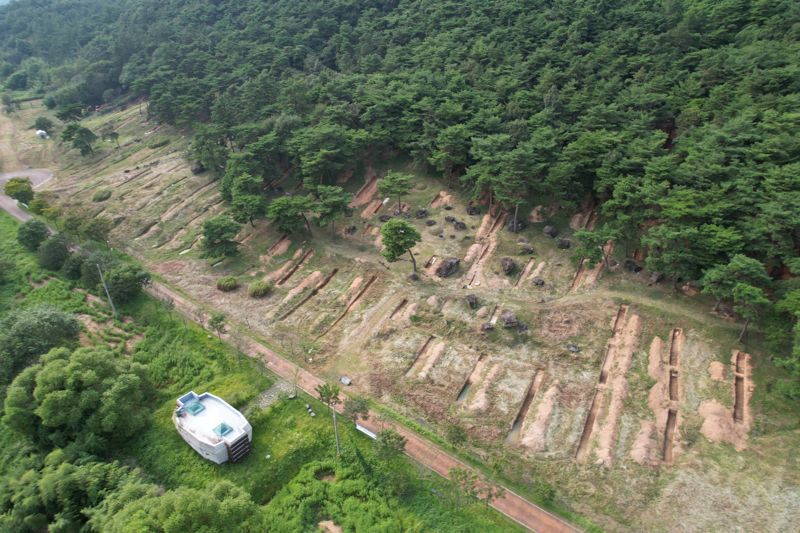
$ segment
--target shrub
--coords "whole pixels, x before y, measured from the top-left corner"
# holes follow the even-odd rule
[[[101,190],[96,192],[93,196],[92,201],[95,202],[102,202],[110,198],[112,194],[110,190]]]
[[[34,124],[34,128],[38,130],[42,130],[51,133],[55,125],[52,120],[44,116],[40,116],[35,120]]]
[[[19,226],[17,234],[17,240],[22,246],[31,251],[36,251],[40,245],[49,235],[49,231],[46,225],[40,221],[36,220],[30,220]]]
[[[147,142],[146,145],[148,148],[153,149],[159,148],[167,145],[171,142],[169,138],[154,138]]]
[[[273,286],[272,282],[262,281],[256,281],[248,286],[247,292],[250,297],[256,298],[260,298],[266,296],[272,292]]]
[[[50,207],[47,201],[38,195],[36,195],[33,200],[29,203],[28,207],[31,212],[38,215],[43,215],[48,208]]]
[[[81,278],[81,269],[85,260],[85,256],[76,253],[69,256],[64,263],[61,269],[62,275],[69,280],[76,281]]]
[[[239,284],[238,280],[233,276],[225,276],[217,280],[216,285],[218,290],[226,292],[232,291],[238,288]]]
[[[56,235],[45,240],[40,246],[38,252],[39,265],[46,269],[54,271],[60,270],[69,255],[69,251],[67,241],[62,235]]]
[[[35,197],[30,178],[26,177],[13,177],[4,185],[4,191],[6,195],[26,205]]]

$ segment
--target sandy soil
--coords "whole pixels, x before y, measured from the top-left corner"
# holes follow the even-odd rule
[[[486,410],[489,404],[488,393],[489,388],[492,387],[497,376],[502,369],[501,364],[496,364],[490,368],[490,369],[482,381],[480,386],[468,408],[474,411],[481,411]]]
[[[443,190],[438,192],[431,202],[430,205],[431,208],[438,208],[442,207],[446,205],[452,206],[454,202],[453,195]]]
[[[717,361],[715,361],[710,363],[708,370],[711,379],[717,381],[726,381],[726,365]]]
[[[532,422],[526,426],[524,424],[522,429],[523,435],[521,441],[521,445],[533,452],[543,451],[546,446],[546,438],[549,421],[551,416],[559,394],[559,384],[556,380],[548,389],[543,396],[536,409],[536,413]]]

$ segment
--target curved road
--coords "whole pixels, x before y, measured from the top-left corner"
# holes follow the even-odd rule
[[[53,173],[47,169],[30,169],[3,173],[0,173],[0,207],[16,218],[22,221],[26,221],[32,218],[30,214],[18,206],[16,200],[9,197],[2,191],[7,181],[16,177],[29,177],[35,190],[36,189],[53,178]]]
[[[431,470],[448,479],[451,468],[473,469],[423,437],[394,421],[381,421],[376,413],[370,412],[367,420],[362,421],[361,425],[376,433],[387,427],[392,427],[407,438],[405,453]],[[542,533],[575,533],[581,531],[565,521],[506,488],[505,494],[489,502],[491,506],[527,529]],[[248,335],[245,349],[250,357],[260,357],[272,371],[288,381],[297,380],[297,385],[310,395],[315,396],[315,388],[324,381],[282,357]],[[29,176],[35,189],[53,178],[53,173],[46,169],[30,169],[19,171],[0,173],[0,207],[21,221],[29,220],[32,216],[19,207],[15,201],[4,194],[1,189],[10,178]],[[164,284],[154,281],[148,291],[154,297],[173,301],[176,309],[205,327],[206,317],[203,309]]]

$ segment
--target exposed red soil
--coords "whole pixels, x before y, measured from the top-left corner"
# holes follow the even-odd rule
[[[377,191],[378,176],[370,169],[368,169],[367,178],[364,184],[357,192],[349,205],[352,208],[363,206],[371,202]]]
[[[446,205],[451,206],[453,205],[454,201],[452,194],[443,190],[438,192],[436,196],[432,200],[430,204],[430,208],[438,208],[442,207]]]

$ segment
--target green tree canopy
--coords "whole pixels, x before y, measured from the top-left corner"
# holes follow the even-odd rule
[[[421,240],[421,236],[417,230],[409,223],[404,220],[395,218],[388,221],[381,228],[382,243],[384,247],[382,254],[389,262],[396,262],[402,254],[408,253],[411,258],[413,271],[416,272],[416,263],[415,258],[411,249]]]
[[[93,153],[92,145],[97,141],[97,137],[90,129],[73,122],[68,124],[61,134],[61,141],[71,143],[72,147],[80,151],[81,155],[88,155]]]
[[[316,193],[317,199],[313,207],[316,215],[316,223],[321,226],[330,225],[332,237],[335,235],[335,221],[343,216],[348,215],[352,211],[349,205],[352,199],[352,195],[344,191],[342,187],[334,186],[321,185],[316,188]]]
[[[203,226],[203,238],[202,245],[204,257],[226,257],[235,255],[238,251],[238,247],[239,243],[234,240],[241,227],[239,224],[226,215],[220,215],[204,221]]]
[[[49,236],[49,230],[46,224],[36,219],[32,219],[19,226],[17,234],[17,241],[26,248],[31,251],[36,251],[41,243]]]
[[[293,233],[304,224],[309,233],[311,232],[310,224],[305,214],[312,210],[314,206],[312,199],[307,196],[283,196],[272,201],[267,208],[267,217],[278,230],[284,233]]]
[[[398,212],[401,212],[401,205],[402,197],[410,192],[413,186],[414,178],[412,175],[400,172],[390,171],[384,178],[378,181],[377,185],[379,193],[387,198],[396,197],[398,204]]]
[[[43,354],[53,348],[77,339],[80,329],[78,321],[71,315],[48,305],[40,305],[18,311],[5,317],[0,323],[0,378],[0,382],[7,383],[23,368],[32,362],[36,356]]]
[[[146,423],[148,416],[144,406],[151,393],[145,367],[100,348],[81,348],[72,352],[63,347],[51,351],[35,366],[12,382],[6,399],[4,422],[15,430],[48,445],[59,447],[71,446],[75,449],[96,454],[110,453],[112,445],[122,443],[137,433]]]
[[[4,193],[8,196],[15,199],[20,202],[28,205],[34,197],[34,193],[30,178],[26,177],[14,177],[7,181],[4,187]]]

